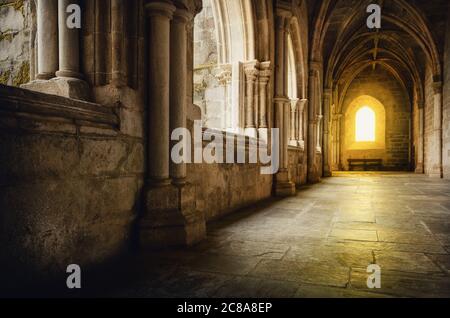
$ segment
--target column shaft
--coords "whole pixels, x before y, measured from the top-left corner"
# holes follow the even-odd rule
[[[124,41],[123,36],[123,28],[124,0],[111,0],[111,38],[112,48],[111,52],[112,70],[111,69],[112,77],[112,84],[117,87],[122,87],[125,83],[123,68],[123,59],[122,55],[123,51],[123,45]]]
[[[148,90],[149,98],[148,115],[149,119],[148,124],[148,174],[150,184],[157,186],[170,183],[169,176],[169,107],[170,71],[170,23],[175,7],[169,4],[161,2],[151,2],[146,5],[148,21],[148,36],[149,40],[148,51]]]
[[[170,40],[170,57],[171,61],[170,72],[170,134],[177,128],[186,128],[186,122],[187,85],[188,80],[187,75],[187,22],[192,18],[186,10],[177,10],[171,23]],[[184,184],[186,177],[186,163],[176,164],[170,160],[170,176],[174,184]],[[183,139],[185,145],[187,140]],[[184,136],[186,139],[188,136]]]
[[[37,5],[37,26],[38,48],[38,73],[36,78],[39,79],[47,80],[55,77],[55,73],[58,69],[58,2],[54,0],[38,0]]]
[[[55,73],[59,77],[81,78],[81,74],[79,72],[79,29],[75,28],[69,28],[67,24],[67,19],[70,13],[67,12],[67,9],[70,4],[78,4],[78,0],[58,0],[58,18],[59,50],[59,70]]]

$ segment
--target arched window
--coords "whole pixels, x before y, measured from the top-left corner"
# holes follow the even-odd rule
[[[376,116],[374,111],[368,106],[364,106],[359,109],[356,114],[356,130],[355,134],[356,138],[356,142],[375,142],[376,131]]]
[[[194,23],[194,63],[193,78],[194,88],[193,97],[194,103],[201,108],[203,127],[225,130],[240,133],[244,133],[244,113],[243,108],[245,92],[242,87],[245,80],[244,64],[255,59],[252,3],[251,0],[203,0],[203,10],[196,17]]]

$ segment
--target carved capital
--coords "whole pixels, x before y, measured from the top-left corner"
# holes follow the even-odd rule
[[[176,10],[175,6],[169,3],[160,1],[162,2],[147,2],[145,5],[146,13],[147,17],[159,17],[157,16],[167,17],[168,19],[172,19],[173,15],[173,14]]]

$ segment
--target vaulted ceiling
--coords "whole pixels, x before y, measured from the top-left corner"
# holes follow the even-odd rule
[[[441,78],[443,42],[449,2],[445,0],[318,0],[309,2],[314,18],[311,25],[312,33],[311,61],[323,61],[324,69],[324,87],[338,87],[340,91],[344,93],[355,77],[368,67],[375,68],[382,67],[391,73],[407,91],[411,99],[416,99],[420,104],[423,98],[423,83],[425,76],[426,66],[430,66],[433,77],[437,82]],[[382,28],[372,30],[368,28],[366,22],[369,15],[366,11],[367,6],[374,3],[380,5],[382,9]]]

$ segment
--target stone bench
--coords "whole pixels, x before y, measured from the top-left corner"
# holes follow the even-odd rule
[[[382,159],[348,159],[349,169],[351,171],[376,171],[381,170],[382,166]]]

